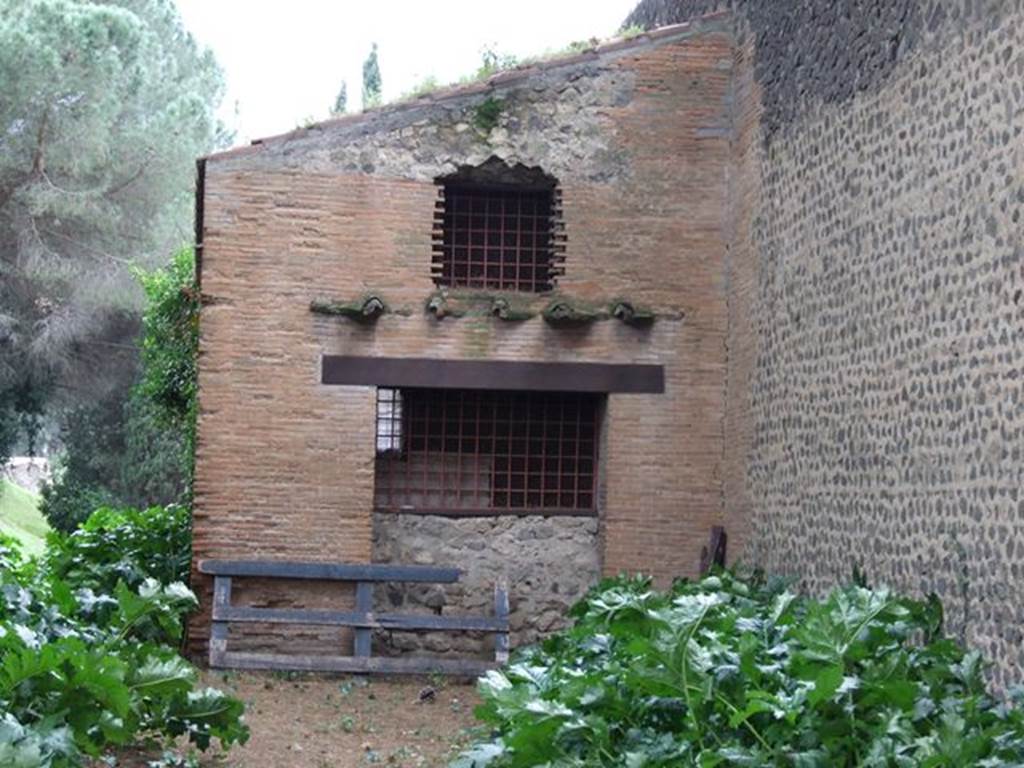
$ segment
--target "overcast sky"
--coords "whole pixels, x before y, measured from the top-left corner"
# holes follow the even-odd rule
[[[349,111],[360,109],[361,66],[373,43],[377,42],[385,101],[396,98],[430,75],[445,84],[477,69],[484,47],[520,57],[559,49],[573,41],[613,35],[637,0],[514,0],[502,3],[473,0],[375,0],[359,2],[332,2],[328,0],[176,0],[185,24],[202,44],[212,49],[225,72],[227,90],[222,117],[237,131],[236,144],[290,130],[307,120],[326,118],[343,79],[347,80]]]

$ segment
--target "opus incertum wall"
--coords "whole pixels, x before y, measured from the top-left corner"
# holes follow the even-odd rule
[[[724,477],[725,513],[734,541],[745,541],[744,559],[773,571],[800,575],[805,588],[823,591],[861,565],[872,581],[943,596],[950,626],[998,662],[994,675],[1001,684],[1024,679],[1024,270],[1024,4],[1018,1],[808,0],[792,3],[649,0],[639,5],[628,22],[658,26],[731,5],[738,35],[734,124],[739,160],[730,195],[735,213],[728,266],[730,320]]]

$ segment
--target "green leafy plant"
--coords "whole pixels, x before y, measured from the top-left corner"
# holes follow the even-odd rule
[[[194,596],[182,581],[188,569],[188,512],[180,507],[143,511],[100,509],[71,536],[52,534],[44,557],[24,562],[9,541],[0,540],[0,722],[0,765],[47,768],[79,766],[84,756],[99,756],[112,748],[130,745],[150,746],[182,737],[203,750],[216,738],[223,747],[248,739],[241,702],[213,688],[199,688],[196,670],[177,653],[185,614],[197,604]]]
[[[399,97],[399,101],[411,100],[425,96],[444,87],[435,75],[428,75],[422,79],[409,90],[405,92]]]
[[[147,579],[154,579],[163,584],[188,581],[191,553],[190,515],[185,507],[177,505],[142,510],[99,508],[72,535],[51,537],[40,567],[49,577],[64,580],[79,589],[87,588],[100,593],[111,593],[119,581],[135,589]]]
[[[141,346],[143,373],[135,391],[153,405],[157,422],[166,428],[178,431],[184,436],[181,458],[184,474],[191,479],[195,444],[200,295],[196,277],[194,253],[191,248],[183,248],[176,253],[167,267],[150,272],[139,272],[138,276],[147,297],[147,307],[144,313]]]
[[[656,592],[644,578],[606,581],[574,609],[575,627],[519,654],[507,670],[490,672],[479,684],[483,700],[477,716],[494,728],[495,737],[472,746],[453,764],[465,768],[532,766],[789,766],[796,768],[859,766],[1012,766],[1024,763],[1024,711],[997,702],[986,690],[982,658],[942,635],[942,609],[937,599],[921,602],[858,586],[837,589],[823,601],[794,595],[780,584],[741,580],[723,572],[696,583],[678,583],[669,592]]]
[[[481,133],[488,134],[498,125],[501,115],[505,109],[505,102],[501,99],[490,96],[475,107],[473,119],[474,124]]]

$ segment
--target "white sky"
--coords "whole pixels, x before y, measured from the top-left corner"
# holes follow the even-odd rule
[[[430,75],[445,83],[477,70],[484,47],[521,57],[561,48],[573,41],[613,35],[637,0],[400,0],[351,2],[323,0],[176,0],[186,28],[205,46],[211,48],[224,71],[227,87],[221,118],[237,131],[236,144],[290,130],[310,119],[325,119],[343,80],[347,80],[349,112],[359,110],[361,99],[361,66],[373,42],[377,43],[385,102],[396,98]]]

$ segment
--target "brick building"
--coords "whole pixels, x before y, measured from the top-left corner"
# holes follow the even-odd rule
[[[693,574],[712,525],[728,529],[730,557],[800,578],[804,589],[825,590],[859,566],[875,581],[944,597],[950,627],[997,661],[997,682],[1020,680],[1024,663],[1024,244],[1019,233],[1024,204],[1024,11],[1019,0],[804,0],[784,4],[728,0],[643,0],[628,21],[654,31],[571,57],[513,70],[481,83],[317,125],[201,161],[200,228],[203,297],[195,556],[455,564],[466,570],[465,583],[448,591],[387,589],[377,599],[444,612],[484,608],[495,577],[509,580],[515,643],[560,625],[565,607],[602,573],[643,570],[661,579]],[[248,597],[257,602],[324,604],[327,587],[286,595],[252,583]],[[375,321],[346,317],[372,295],[388,307]],[[202,645],[209,614],[198,613],[192,635]],[[450,651],[450,639],[426,638],[431,651]]]
[[[467,574],[448,594],[391,590],[378,599],[456,611],[485,607],[496,577],[509,581],[514,642],[525,642],[561,623],[566,608],[603,573],[647,570],[662,579],[695,574],[712,526],[722,522],[721,464],[725,374],[726,297],[722,266],[726,248],[733,40],[722,19],[707,19],[495,77],[491,81],[337,120],[207,158],[202,162],[200,415],[195,494],[195,557],[459,565]],[[373,320],[329,313],[372,296],[387,308]],[[262,585],[249,597],[259,603],[289,600]],[[326,587],[296,596],[310,604],[332,592]],[[199,616],[192,633],[202,643],[206,617]]]

